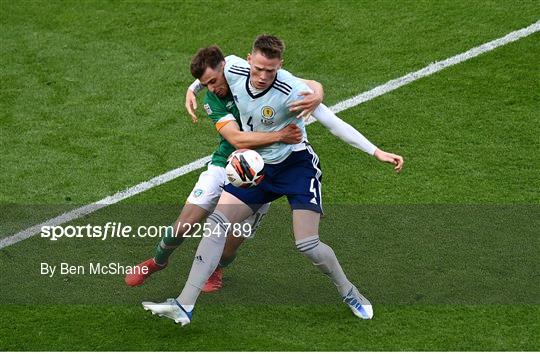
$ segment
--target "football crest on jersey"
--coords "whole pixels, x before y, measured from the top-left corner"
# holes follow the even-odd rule
[[[262,106],[261,113],[262,117],[261,122],[266,125],[270,125],[274,124],[274,123],[273,119],[275,115],[275,111],[272,107],[268,106],[264,106],[263,108]]]
[[[205,111],[206,109],[207,114],[210,115],[213,113],[210,107],[210,105],[205,103],[204,106],[203,104]]]
[[[200,197],[203,193],[203,190],[201,189],[197,189],[193,191],[193,194],[195,198],[196,198]]]

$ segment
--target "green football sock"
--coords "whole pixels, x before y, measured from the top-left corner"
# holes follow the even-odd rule
[[[167,231],[165,235],[156,246],[154,259],[157,264],[162,266],[167,264],[170,256],[174,251],[185,239],[180,235],[174,237],[173,229],[172,227],[167,229]]]

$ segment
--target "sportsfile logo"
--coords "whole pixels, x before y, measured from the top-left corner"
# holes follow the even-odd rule
[[[135,228],[130,225],[126,225],[120,222],[108,222],[103,225],[71,225],[63,226],[59,225],[55,226],[47,225],[41,227],[41,237],[56,241],[62,238],[74,239],[85,238],[104,240],[110,239],[133,238],[156,238],[175,237],[194,238],[230,235],[234,237],[249,237],[252,233],[252,227],[251,223],[245,223],[223,224],[224,232],[221,232],[220,225],[216,225],[213,227],[208,223],[201,223],[191,224],[187,223],[177,225],[177,230],[183,230],[173,237],[174,229],[172,225],[164,226],[147,226],[143,225]]]
[[[104,225],[92,225],[88,224],[83,226],[75,226],[71,225],[65,226],[53,226],[47,225],[41,227],[41,238],[48,238],[52,241],[55,241],[61,238],[88,238],[104,240],[111,238],[117,238],[148,237],[152,238],[159,237],[164,237],[168,232],[172,233],[173,229],[172,226],[140,226],[136,228],[136,232],[133,232],[133,227],[129,225],[125,225],[120,222],[108,222]]]

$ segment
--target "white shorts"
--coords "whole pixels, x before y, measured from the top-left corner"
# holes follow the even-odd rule
[[[225,185],[229,183],[226,175],[225,168],[209,164],[207,170],[201,173],[198,180],[189,196],[187,200],[188,203],[196,205],[204,209],[209,213],[213,212],[218,202]],[[254,214],[241,223],[240,229],[246,231],[243,232],[243,236],[248,238],[253,237],[262,219],[267,213],[269,209],[270,203],[264,205]],[[244,226],[244,224],[249,224],[250,226]]]

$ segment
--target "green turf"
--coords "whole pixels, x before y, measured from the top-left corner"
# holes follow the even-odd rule
[[[236,263],[227,272],[223,292],[202,297],[193,324],[184,329],[143,312],[138,301],[177,295],[186,277],[196,243],[191,242],[173,256],[171,268],[155,276],[145,287],[127,290],[119,276],[61,276],[48,279],[38,274],[40,262],[118,261],[129,265],[150,255],[155,239],[56,241],[33,238],[0,251],[0,350],[540,350],[538,273],[540,173],[538,150],[540,86],[538,64],[540,35],[536,34],[414,83],[339,114],[382,148],[405,155],[407,165],[401,175],[332,137],[319,123],[309,127],[310,140],[321,158],[324,172],[324,197],[328,214],[321,224],[321,237],[334,247],[346,270],[375,304],[376,317],[372,322],[356,321],[341,303],[331,285],[294,251],[285,203],[277,203],[255,239],[243,248]],[[17,2],[1,4],[0,154],[2,163],[0,235],[7,235],[66,209],[96,200],[210,153],[218,140],[208,120],[193,126],[183,110],[183,94],[191,79],[186,65],[197,48],[218,42],[227,53],[245,55],[255,34],[268,31],[284,37],[287,45],[285,67],[300,76],[317,79],[325,85],[326,102],[330,105],[440,59],[444,59],[539,20],[540,10],[535,2],[484,1],[330,2],[182,3],[141,4],[108,2]],[[101,224],[108,220],[124,220],[134,225],[171,223],[197,178],[199,170],[74,223]]]
[[[224,2],[205,5],[198,2],[155,4],[135,4],[110,2],[27,2],[2,2],[1,113],[2,166],[10,173],[1,174],[2,202],[35,203],[88,203],[208,154],[213,150],[216,139],[209,122],[194,126],[183,111],[183,91],[192,80],[186,65],[197,48],[213,43],[219,43],[225,52],[245,56],[255,35],[265,31],[283,36],[288,48],[284,65],[298,75],[319,80],[325,85],[327,102],[331,104],[438,60],[443,59],[527,25],[538,19],[539,9],[534,1],[511,4],[501,1],[471,3],[467,1],[429,2],[306,2],[278,2],[235,5]],[[388,136],[369,134],[394,148],[403,139],[389,140]],[[266,16],[252,16],[255,11]]]
[[[539,306],[379,306],[377,318],[369,322],[360,322],[351,317],[343,307],[282,306],[213,306],[200,313],[197,319],[206,325],[191,325],[183,329],[169,321],[155,318],[139,309],[125,306],[33,306],[29,307],[11,306],[4,309],[1,320],[6,322],[0,329],[0,345],[7,350],[66,350],[197,351],[242,351],[265,350],[300,351],[352,351],[369,350],[373,351],[426,350],[454,351],[471,350],[537,350],[539,338],[538,331]],[[18,318],[17,322],[7,322],[5,316]],[[16,339],[11,337],[14,332],[18,334]],[[57,319],[51,323],[50,318]]]

